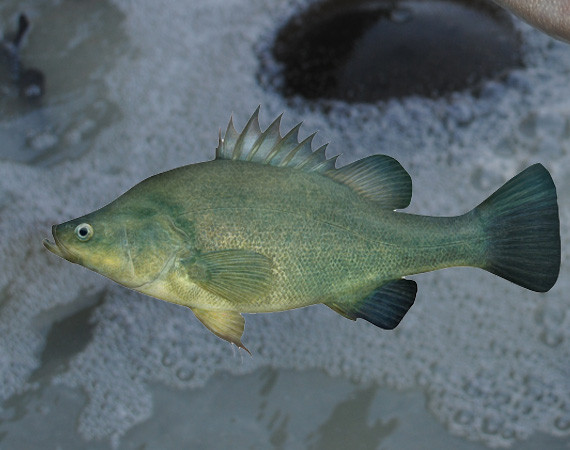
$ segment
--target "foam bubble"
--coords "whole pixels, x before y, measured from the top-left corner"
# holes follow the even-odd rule
[[[452,433],[495,446],[507,446],[538,432],[569,436],[570,314],[566,314],[570,284],[567,265],[570,177],[570,91],[565,74],[570,70],[569,48],[517,23],[523,33],[527,69],[512,74],[505,82],[489,85],[478,98],[464,92],[447,99],[430,100],[414,98],[371,105],[348,106],[336,102],[314,103],[285,100],[260,88],[256,80],[258,40],[270,35],[290,5],[272,0],[211,0],[207,2],[117,1],[115,7],[122,11],[129,56],[115,59],[100,76],[105,87],[101,101],[121,107],[115,121],[96,134],[88,121],[80,121],[62,142],[64,146],[87,141],[91,149],[76,159],[61,161],[49,168],[0,161],[0,255],[4,262],[0,277],[0,362],[0,399],[33,389],[28,377],[37,369],[47,334],[35,321],[39,315],[99,291],[104,301],[92,311],[93,337],[52,380],[59,385],[82,389],[88,398],[79,420],[79,431],[87,439],[117,438],[153,414],[149,384],[160,383],[177,389],[202,387],[216,372],[249,373],[261,367],[326,370],[329,374],[393,388],[421,388],[427,393],[428,407]],[[562,228],[563,262],[559,283],[546,295],[529,292],[475,269],[455,269],[413,277],[420,285],[416,303],[396,331],[386,333],[362,321],[351,322],[319,306],[289,312],[248,316],[244,341],[255,357],[235,356],[229,346],[205,330],[187,309],[130,292],[80,267],[58,259],[43,250],[40,239],[49,233],[49,226],[98,208],[147,176],[179,165],[213,158],[218,132],[232,113],[241,126],[259,103],[262,107],[261,119],[265,127],[280,111],[285,111],[284,128],[304,119],[302,134],[321,129],[319,139],[332,142],[331,150],[344,153],[343,163],[374,153],[386,153],[399,159],[415,181],[411,212],[436,215],[459,214],[475,206],[502,183],[528,165],[540,161],[549,168],[558,186]]]

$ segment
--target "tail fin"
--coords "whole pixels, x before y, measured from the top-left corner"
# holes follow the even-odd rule
[[[558,278],[561,257],[559,220],[556,189],[549,172],[540,164],[534,164],[510,180],[476,208],[473,213],[481,218],[488,237],[488,246],[486,252],[486,261],[481,267],[486,270],[533,291],[546,292],[552,287]]]

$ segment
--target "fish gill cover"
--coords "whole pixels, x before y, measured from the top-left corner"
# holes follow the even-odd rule
[[[91,308],[86,342],[69,349],[67,359],[49,374],[48,383],[83,390],[88,397],[77,426],[86,439],[117,439],[138,423],[152,417],[151,385],[158,383],[177,388],[200,388],[218,371],[243,374],[265,367],[305,370],[317,367],[332,375],[391,388],[423,388],[429,410],[455,434],[496,446],[508,446],[539,431],[562,437],[570,435],[570,318],[567,293],[570,288],[566,250],[569,243],[570,193],[570,88],[566,75],[570,70],[570,46],[554,41],[522,23],[514,22],[522,35],[526,69],[512,71],[502,83],[491,81],[482,86],[479,98],[461,92],[444,99],[407,98],[370,105],[348,105],[333,101],[309,105],[300,100],[285,100],[257,85],[258,43],[271,37],[283,18],[304,4],[266,0],[212,0],[205,2],[135,1],[100,2],[101,8],[119,9],[124,16],[121,26],[134,50],[94,76],[93,82],[104,81],[106,101],[120,106],[121,118],[93,137],[90,149],[77,159],[62,161],[47,168],[1,160],[0,165],[0,254],[3,262],[0,277],[0,392],[5,416],[10,414],[10,401],[42,388],[36,379],[45,345],[54,338],[48,328],[82,308]],[[415,187],[410,212],[424,214],[458,215],[484,199],[503,182],[534,162],[543,162],[551,172],[558,189],[562,229],[562,271],[556,287],[542,297],[475,269],[455,269],[413,277],[421,287],[415,306],[395,332],[382,332],[370,324],[349,321],[320,306],[282,313],[249,315],[245,338],[255,358],[235,357],[230,346],[208,333],[188,310],[131,292],[77,266],[55,260],[40,244],[50,225],[98,208],[147,176],[178,166],[214,158],[218,127],[224,127],[232,110],[239,128],[259,103],[263,105],[262,127],[284,110],[284,130],[304,119],[301,135],[319,129],[319,143],[330,142],[332,153],[344,153],[341,165],[378,152],[396,157],[410,171]]]

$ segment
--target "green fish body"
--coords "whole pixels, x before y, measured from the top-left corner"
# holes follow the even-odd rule
[[[548,291],[557,279],[560,262],[559,221],[555,187],[547,170],[538,163],[519,174],[472,211],[457,217],[418,216],[394,211],[408,206],[411,199],[411,178],[398,162],[388,156],[374,155],[336,170],[334,158],[326,160],[324,146],[313,152],[311,146],[312,136],[298,143],[298,125],[282,138],[279,132],[280,117],[263,132],[259,128],[257,110],[240,134],[230,124],[213,161],[185,166],[148,178],[100,210],[53,227],[54,244],[45,240],[44,245],[57,255],[98,272],[126,286],[152,296],[191,308],[204,325],[218,336],[244,348],[241,339],[245,322],[240,313],[274,312],[323,303],[349,319],[362,318],[384,329],[394,329],[414,302],[417,285],[403,276],[454,266],[480,267],[534,291]]]

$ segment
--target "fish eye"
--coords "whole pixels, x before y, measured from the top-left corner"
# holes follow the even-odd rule
[[[86,223],[82,223],[75,228],[75,233],[77,237],[80,241],[87,241],[92,237],[93,233],[93,229],[91,225]]]

